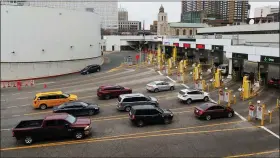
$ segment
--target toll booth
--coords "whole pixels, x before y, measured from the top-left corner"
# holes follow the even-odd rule
[[[213,64],[217,67],[222,64],[223,64],[224,56],[224,51],[223,53],[224,47],[221,45],[212,45],[212,49],[210,54],[212,61],[213,59]]]
[[[232,53],[232,79],[235,81],[242,81],[243,77],[243,73],[244,67],[243,68],[244,63],[244,60],[248,60],[248,54]]]

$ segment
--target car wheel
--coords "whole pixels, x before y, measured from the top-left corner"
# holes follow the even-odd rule
[[[207,102],[209,101],[209,97],[207,95],[205,98],[204,96],[204,101]]]
[[[164,124],[170,124],[171,123],[171,119],[167,118],[164,119]]]
[[[131,106],[130,108],[129,106],[125,108],[125,111],[128,112],[131,110]]]
[[[82,132],[78,131],[79,132],[75,132],[75,137],[74,135],[75,139],[82,139],[84,136]]]
[[[94,110],[90,110],[89,113],[90,117],[91,116],[95,114]]]
[[[86,73],[87,74],[89,74],[88,70]]]
[[[30,136],[26,136],[24,140],[24,143],[28,145],[32,144],[33,142],[33,138]]]
[[[141,120],[140,119],[137,123],[138,128],[139,127],[143,127],[144,126],[144,122]]]
[[[207,115],[206,118],[207,121],[211,120],[211,116],[209,115]]]
[[[191,99],[187,99],[186,103],[189,104],[191,104],[192,100]]]
[[[41,104],[40,107],[41,110],[43,110],[47,109],[47,105],[45,104]]]
[[[110,95],[105,95],[105,97],[103,97],[107,100],[110,99]]]
[[[172,87],[170,87],[170,90],[173,91],[175,89],[172,85]]]
[[[101,69],[97,69],[97,72],[101,71],[99,70]]]
[[[233,113],[231,112],[228,113],[228,118],[231,118],[233,115]]]
[[[154,89],[155,94],[156,93],[159,92],[159,89],[155,88],[157,89]]]

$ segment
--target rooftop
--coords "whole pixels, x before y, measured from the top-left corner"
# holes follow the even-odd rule
[[[183,23],[177,22],[173,22],[168,24],[170,25],[168,26],[173,27],[188,28],[201,28],[208,27],[208,25],[207,24],[199,23]]]

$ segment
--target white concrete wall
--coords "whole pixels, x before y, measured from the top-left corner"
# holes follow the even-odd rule
[[[86,12],[62,9],[21,6],[23,7],[1,5],[1,62],[27,62],[71,60],[76,59],[91,58],[100,56],[100,46],[99,44],[101,40],[100,29],[100,20],[97,14]],[[69,46],[75,46],[71,49]],[[59,15],[60,12],[63,15]]]
[[[213,27],[201,28],[197,29],[197,33],[201,33],[218,32],[227,32],[244,31],[258,31],[263,30],[261,31],[268,30],[279,30],[279,22],[274,22],[276,23],[264,23],[260,24],[244,25],[235,25],[231,26]]]
[[[65,74],[75,72],[81,69],[86,65],[91,64],[101,64],[101,48],[99,43],[101,42],[100,21],[99,17],[95,13],[62,9],[22,6],[22,7],[1,5],[1,80],[16,80],[32,78],[37,78]],[[72,49],[69,47],[74,46]]]
[[[93,64],[102,64],[104,58],[100,57],[96,58],[84,59],[80,60],[66,61],[49,62],[27,63],[1,63],[1,81],[20,80],[36,78],[40,78],[44,77],[62,75],[80,71],[83,68],[88,65]]]
[[[248,59],[249,61],[260,62],[260,57],[261,55],[266,56],[280,57],[279,52],[279,48],[267,47],[262,47],[244,46],[228,46],[224,48],[224,51],[228,52],[226,54],[227,59],[228,58],[232,58],[232,53],[237,53],[248,54]]]

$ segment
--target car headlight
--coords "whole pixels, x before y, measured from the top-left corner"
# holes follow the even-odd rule
[[[170,114],[170,116],[173,116],[173,114]]]
[[[91,127],[89,126],[87,126],[83,129],[86,130],[87,130]]]
[[[98,107],[93,108],[96,110],[97,110],[100,108]]]

